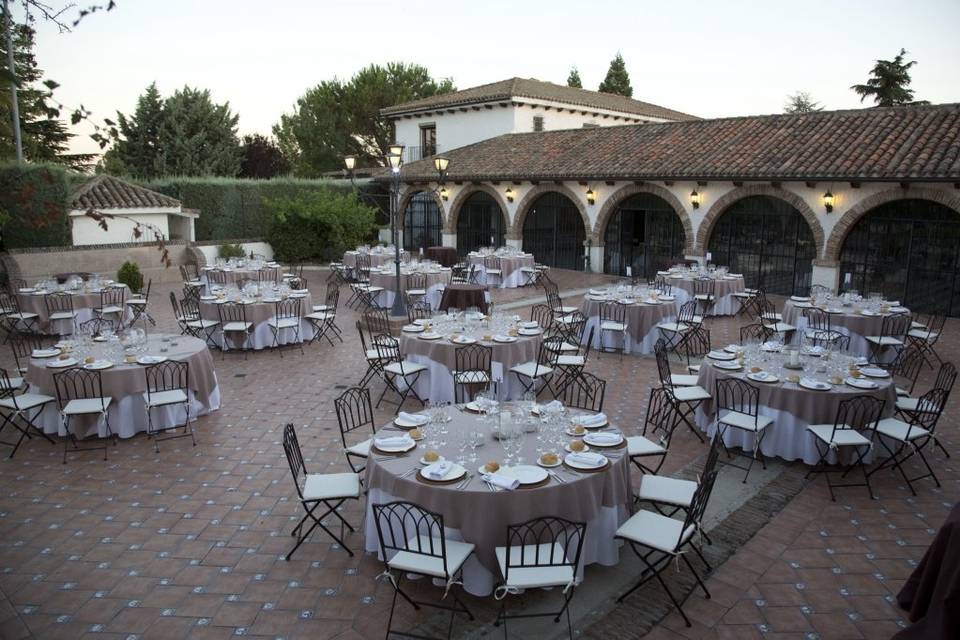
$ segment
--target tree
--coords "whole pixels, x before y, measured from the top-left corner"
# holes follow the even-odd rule
[[[118,169],[134,178],[146,179],[157,176],[162,146],[160,139],[160,132],[164,117],[164,108],[163,99],[155,83],[151,83],[137,101],[137,105],[133,115],[129,117],[117,112],[117,124],[120,136],[112,149],[105,154],[104,167]]]
[[[240,177],[250,178],[267,179],[287,174],[291,165],[280,148],[271,138],[258,134],[244,136],[241,148],[242,155],[240,173]]]
[[[900,53],[892,60],[878,60],[870,72],[870,76],[865,84],[856,84],[850,87],[854,91],[860,96],[862,103],[866,98],[871,97],[877,106],[886,107],[909,104],[928,104],[928,101],[914,101],[914,91],[908,87],[912,79],[908,70],[918,62],[914,61],[906,62],[904,59],[908,52],[901,47]]]
[[[456,90],[450,79],[434,80],[423,66],[403,63],[389,63],[385,66],[372,64],[362,69],[347,82],[337,79],[322,81],[299,98],[292,113],[282,115],[273,132],[283,153],[291,160],[296,174],[310,177],[341,168],[344,155],[358,156],[358,166],[380,166],[393,139],[393,127],[389,120],[379,115],[382,108]]]
[[[582,84],[580,76],[578,70],[576,66],[572,67],[567,79],[567,86],[575,88],[582,88]]]
[[[803,91],[799,91],[788,96],[784,107],[784,112],[788,114],[799,114],[822,111],[823,107],[811,97],[810,93]]]
[[[619,51],[611,62],[605,78],[600,84],[598,88],[600,92],[616,94],[628,97],[632,97],[633,91],[623,57]]]
[[[38,67],[34,53],[35,39],[34,29],[28,24],[13,23],[12,28],[13,34],[14,66],[16,77],[20,126],[25,159],[35,162],[50,162],[67,165],[78,169],[86,166],[92,159],[91,155],[67,153],[69,140],[73,137],[60,117],[60,108],[52,98],[52,92],[58,85],[52,80],[42,80],[44,73]],[[12,107],[9,99],[11,86],[9,74],[5,73],[0,78],[0,130],[0,158],[16,158],[14,141]],[[5,66],[7,58],[6,39],[0,36],[0,56]],[[6,14],[0,17],[0,30],[6,30]]]

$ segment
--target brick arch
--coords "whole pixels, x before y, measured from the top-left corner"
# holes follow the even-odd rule
[[[912,187],[906,190],[898,186],[874,194],[863,199],[844,213],[834,226],[824,251],[824,257],[826,261],[839,261],[843,242],[848,234],[861,218],[874,209],[882,205],[899,200],[924,200],[936,202],[945,206],[960,214],[960,194],[944,190],[921,187]]]
[[[445,209],[444,204],[438,193],[432,189],[415,187],[410,187],[402,194],[398,210],[401,216],[400,222],[401,228],[405,220],[406,209],[413,197],[419,193],[429,193],[438,207],[441,217],[441,229],[445,229],[445,225],[447,217],[447,213]]]
[[[667,189],[658,185],[648,184],[641,185],[628,185],[620,188],[609,196],[602,207],[593,230],[594,245],[602,246],[606,226],[620,204],[632,196],[640,194],[650,194],[658,197],[669,204],[681,221],[685,237],[684,254],[693,256],[695,247],[695,236],[691,219],[679,199]]]
[[[500,193],[491,186],[483,184],[465,186],[455,197],[450,207],[450,213],[447,219],[447,224],[444,228],[445,233],[455,234],[456,232],[459,215],[463,205],[470,196],[478,192],[484,192],[491,196],[498,205],[503,218],[505,234],[509,232],[509,221],[507,210],[506,203]]]
[[[816,257],[820,257],[825,241],[825,234],[816,214],[800,196],[784,189],[767,185],[751,185],[733,189],[717,200],[711,207],[699,225],[696,236],[695,255],[705,255],[707,243],[713,227],[722,214],[732,205],[739,200],[753,196],[767,196],[779,199],[786,202],[795,208],[807,222],[811,230],[817,248]]]
[[[581,216],[584,225],[585,239],[592,239],[591,225],[585,205],[573,190],[563,185],[553,184],[549,185],[539,185],[530,190],[523,198],[518,205],[513,225],[511,227],[511,234],[514,239],[522,239],[522,232],[525,219],[536,200],[541,196],[548,193],[555,192],[565,196],[575,205]]]

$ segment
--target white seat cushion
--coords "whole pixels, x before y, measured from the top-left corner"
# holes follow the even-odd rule
[[[13,378],[5,378],[7,379],[0,378],[0,390],[7,391],[14,389],[18,389],[22,386],[23,382],[23,377],[15,377]]]
[[[662,330],[670,332],[679,333],[689,331],[691,327],[688,325],[676,322],[663,322],[665,323],[658,324],[657,327]]]
[[[601,331],[611,331],[622,332],[626,331],[627,325],[624,323],[617,322],[608,320],[601,323]]]
[[[426,366],[405,359],[403,362],[393,362],[385,366],[384,370],[389,373],[396,375],[411,375],[426,370]]]
[[[781,322],[778,322],[770,324],[765,324],[764,327],[777,333],[782,333],[792,331],[796,329],[796,327],[787,323]]]
[[[304,500],[322,500],[344,498],[357,498],[360,494],[360,482],[359,475],[354,473],[333,473],[329,474],[308,474],[303,491]]]
[[[832,435],[834,425],[830,424],[822,424],[818,425],[811,425],[806,428],[816,437],[825,443],[832,444],[839,446],[860,446],[869,445],[870,441],[860,433],[852,429],[847,428],[843,429],[839,429]]]
[[[326,311],[329,309],[328,305],[323,304],[325,305],[313,305],[312,307],[312,311],[315,312],[321,312]]]
[[[770,321],[779,322],[783,320],[782,314],[774,312],[766,312],[761,315],[761,319]]]
[[[760,432],[774,422],[769,416],[758,415],[756,419],[748,414],[736,411],[728,410],[720,414],[718,421],[731,426],[741,429],[756,432]]]
[[[649,474],[642,476],[637,496],[641,500],[686,507],[690,505],[698,485],[693,481]]]
[[[105,408],[109,408],[112,399],[111,397],[75,399],[69,401],[62,411],[66,415],[72,415],[101,413]]]
[[[936,339],[938,336],[938,332],[929,332],[925,329],[913,329],[908,332],[908,335],[914,338],[925,340],[929,339],[932,340]]]
[[[268,324],[279,329],[293,328],[299,325],[299,318],[281,318],[277,319],[276,317],[268,319]]]
[[[328,312],[315,312],[304,316],[305,319],[317,321],[322,322],[335,319],[335,314]]]
[[[487,269],[485,270],[487,275],[501,275],[502,271],[501,269]]]
[[[571,582],[574,576],[573,566],[561,566],[520,567],[514,565],[520,563],[555,563],[568,562],[563,545],[556,543],[545,543],[537,545],[529,544],[522,547],[511,546],[509,551],[512,564],[507,577],[506,563],[507,559],[507,547],[495,547],[495,553],[500,569],[501,575],[505,576],[507,586],[524,589],[542,587],[563,586]]]
[[[469,370],[471,371],[455,372],[453,373],[455,382],[463,384],[472,384],[489,383],[489,376],[485,371],[475,370]]]
[[[130,299],[125,302],[125,304],[130,305],[145,305],[147,304],[147,300],[134,298],[135,299]]]
[[[704,320],[703,316],[699,315],[694,315],[691,321],[695,324],[702,324]]]
[[[109,305],[97,310],[100,314],[113,314],[122,313],[123,309],[121,307],[114,305]]]
[[[372,439],[368,439],[364,441],[351,446],[347,447],[346,451],[357,456],[368,457],[370,448],[372,443]]]
[[[926,325],[922,323],[916,321],[912,321],[911,324],[911,329],[926,329]]]
[[[563,341],[556,349],[554,344],[548,344],[547,349],[552,352],[561,351],[559,352],[570,351],[579,351],[579,349],[576,345]]]
[[[154,407],[188,402],[188,397],[186,393],[183,389],[174,389],[172,390],[154,392],[148,396],[145,392],[143,395],[145,405]]]
[[[902,346],[903,342],[899,339],[889,336],[867,336],[865,339],[872,344],[880,346]]]
[[[894,418],[885,418],[878,423],[877,432],[885,436],[904,442],[908,442],[908,434],[911,441],[917,438],[925,437],[930,433],[925,428],[915,425],[911,427],[908,423]]]
[[[898,387],[895,388],[897,396],[902,397],[907,397],[910,395],[909,394],[905,389]]]
[[[426,294],[426,290],[417,288],[418,289],[410,289],[406,291],[410,295],[419,296],[423,296]]]
[[[908,396],[896,399],[896,409],[904,411],[916,411],[919,405],[919,398],[913,398]]]
[[[529,378],[537,378],[548,375],[553,373],[553,369],[547,366],[532,361],[512,367],[510,371]]]
[[[689,365],[688,367],[688,371],[692,374],[699,374],[701,367],[700,363],[695,365]]]
[[[660,445],[651,441],[643,436],[631,436],[627,438],[627,448],[628,456],[632,457],[637,456],[645,456],[665,454],[667,450]]]
[[[671,384],[678,386],[695,386],[698,381],[698,375],[671,374]]]
[[[616,536],[624,538],[645,546],[667,553],[673,554],[676,548],[688,540],[693,534],[696,528],[692,524],[684,530],[682,521],[671,518],[646,510],[641,510],[624,523],[617,531]]]
[[[0,408],[12,410],[27,410],[32,409],[55,400],[55,398],[46,395],[31,393],[26,393],[13,397],[9,397],[0,399]]]
[[[217,321],[205,319],[200,319],[198,320],[191,320],[186,323],[188,327],[194,328],[207,329],[218,325],[220,323]]]
[[[705,294],[697,294],[693,297],[699,301],[713,301],[714,297],[713,295]]]
[[[49,315],[49,320],[53,321],[64,320],[71,320],[76,316],[76,312],[64,311],[56,312]]]
[[[741,292],[737,292],[730,294],[734,297],[739,298],[750,299],[755,297],[755,294],[746,291]]]
[[[389,568],[437,577],[445,578],[443,558],[430,556],[409,551],[400,551],[387,561]],[[475,545],[468,543],[446,539],[445,543],[446,555],[446,566],[450,576],[455,574],[473,551]],[[441,549],[441,541],[438,537],[432,540],[426,536],[419,536],[419,547],[415,537],[408,541],[407,547],[415,550],[422,549],[427,552],[439,553]]]
[[[703,401],[711,398],[711,394],[701,387],[697,386],[688,386],[684,387],[674,388],[672,391],[673,395],[677,401],[686,402]]]
[[[556,363],[561,366],[584,366],[585,362],[584,357],[580,355],[561,355],[557,357]]]
[[[249,322],[235,321],[224,323],[222,330],[226,332],[243,331],[248,331],[252,329],[253,324]]]
[[[577,307],[569,306],[561,306],[553,309],[555,314],[559,314],[565,317],[569,314],[571,314],[575,311],[577,311]]]

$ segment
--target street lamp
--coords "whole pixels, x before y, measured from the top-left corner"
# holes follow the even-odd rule
[[[401,256],[397,233],[397,219],[399,205],[400,171],[403,164],[403,156],[404,146],[399,144],[389,145],[389,152],[386,158],[387,164],[391,170],[390,218],[391,228],[391,237],[395,250],[395,276],[394,299],[391,311],[391,316],[400,317],[407,315],[402,293],[401,278]]]
[[[354,188],[354,172],[356,165],[356,157],[352,155],[344,156],[344,162],[345,170],[349,177],[351,182],[351,187]]]

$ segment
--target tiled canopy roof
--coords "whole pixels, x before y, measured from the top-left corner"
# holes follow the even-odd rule
[[[148,208],[152,209],[161,208],[178,208],[182,206],[180,201],[160,193],[130,183],[110,175],[102,174],[93,178],[78,188],[72,195],[70,205],[71,209],[85,209],[94,208],[99,210],[106,209]]]
[[[504,135],[444,153],[450,160],[448,180],[494,180],[515,179],[538,180],[585,179],[668,180],[672,179],[725,180],[960,180],[960,104],[865,109],[792,115],[756,116]],[[403,178],[408,181],[437,179],[430,157],[403,167]]]
[[[581,107],[608,110],[668,120],[689,120],[697,118],[684,113],[614,94],[574,88],[533,79],[513,78],[498,82],[400,104],[382,109],[381,114],[389,116],[424,110],[456,107],[471,104],[503,101],[519,97],[553,101]]]

